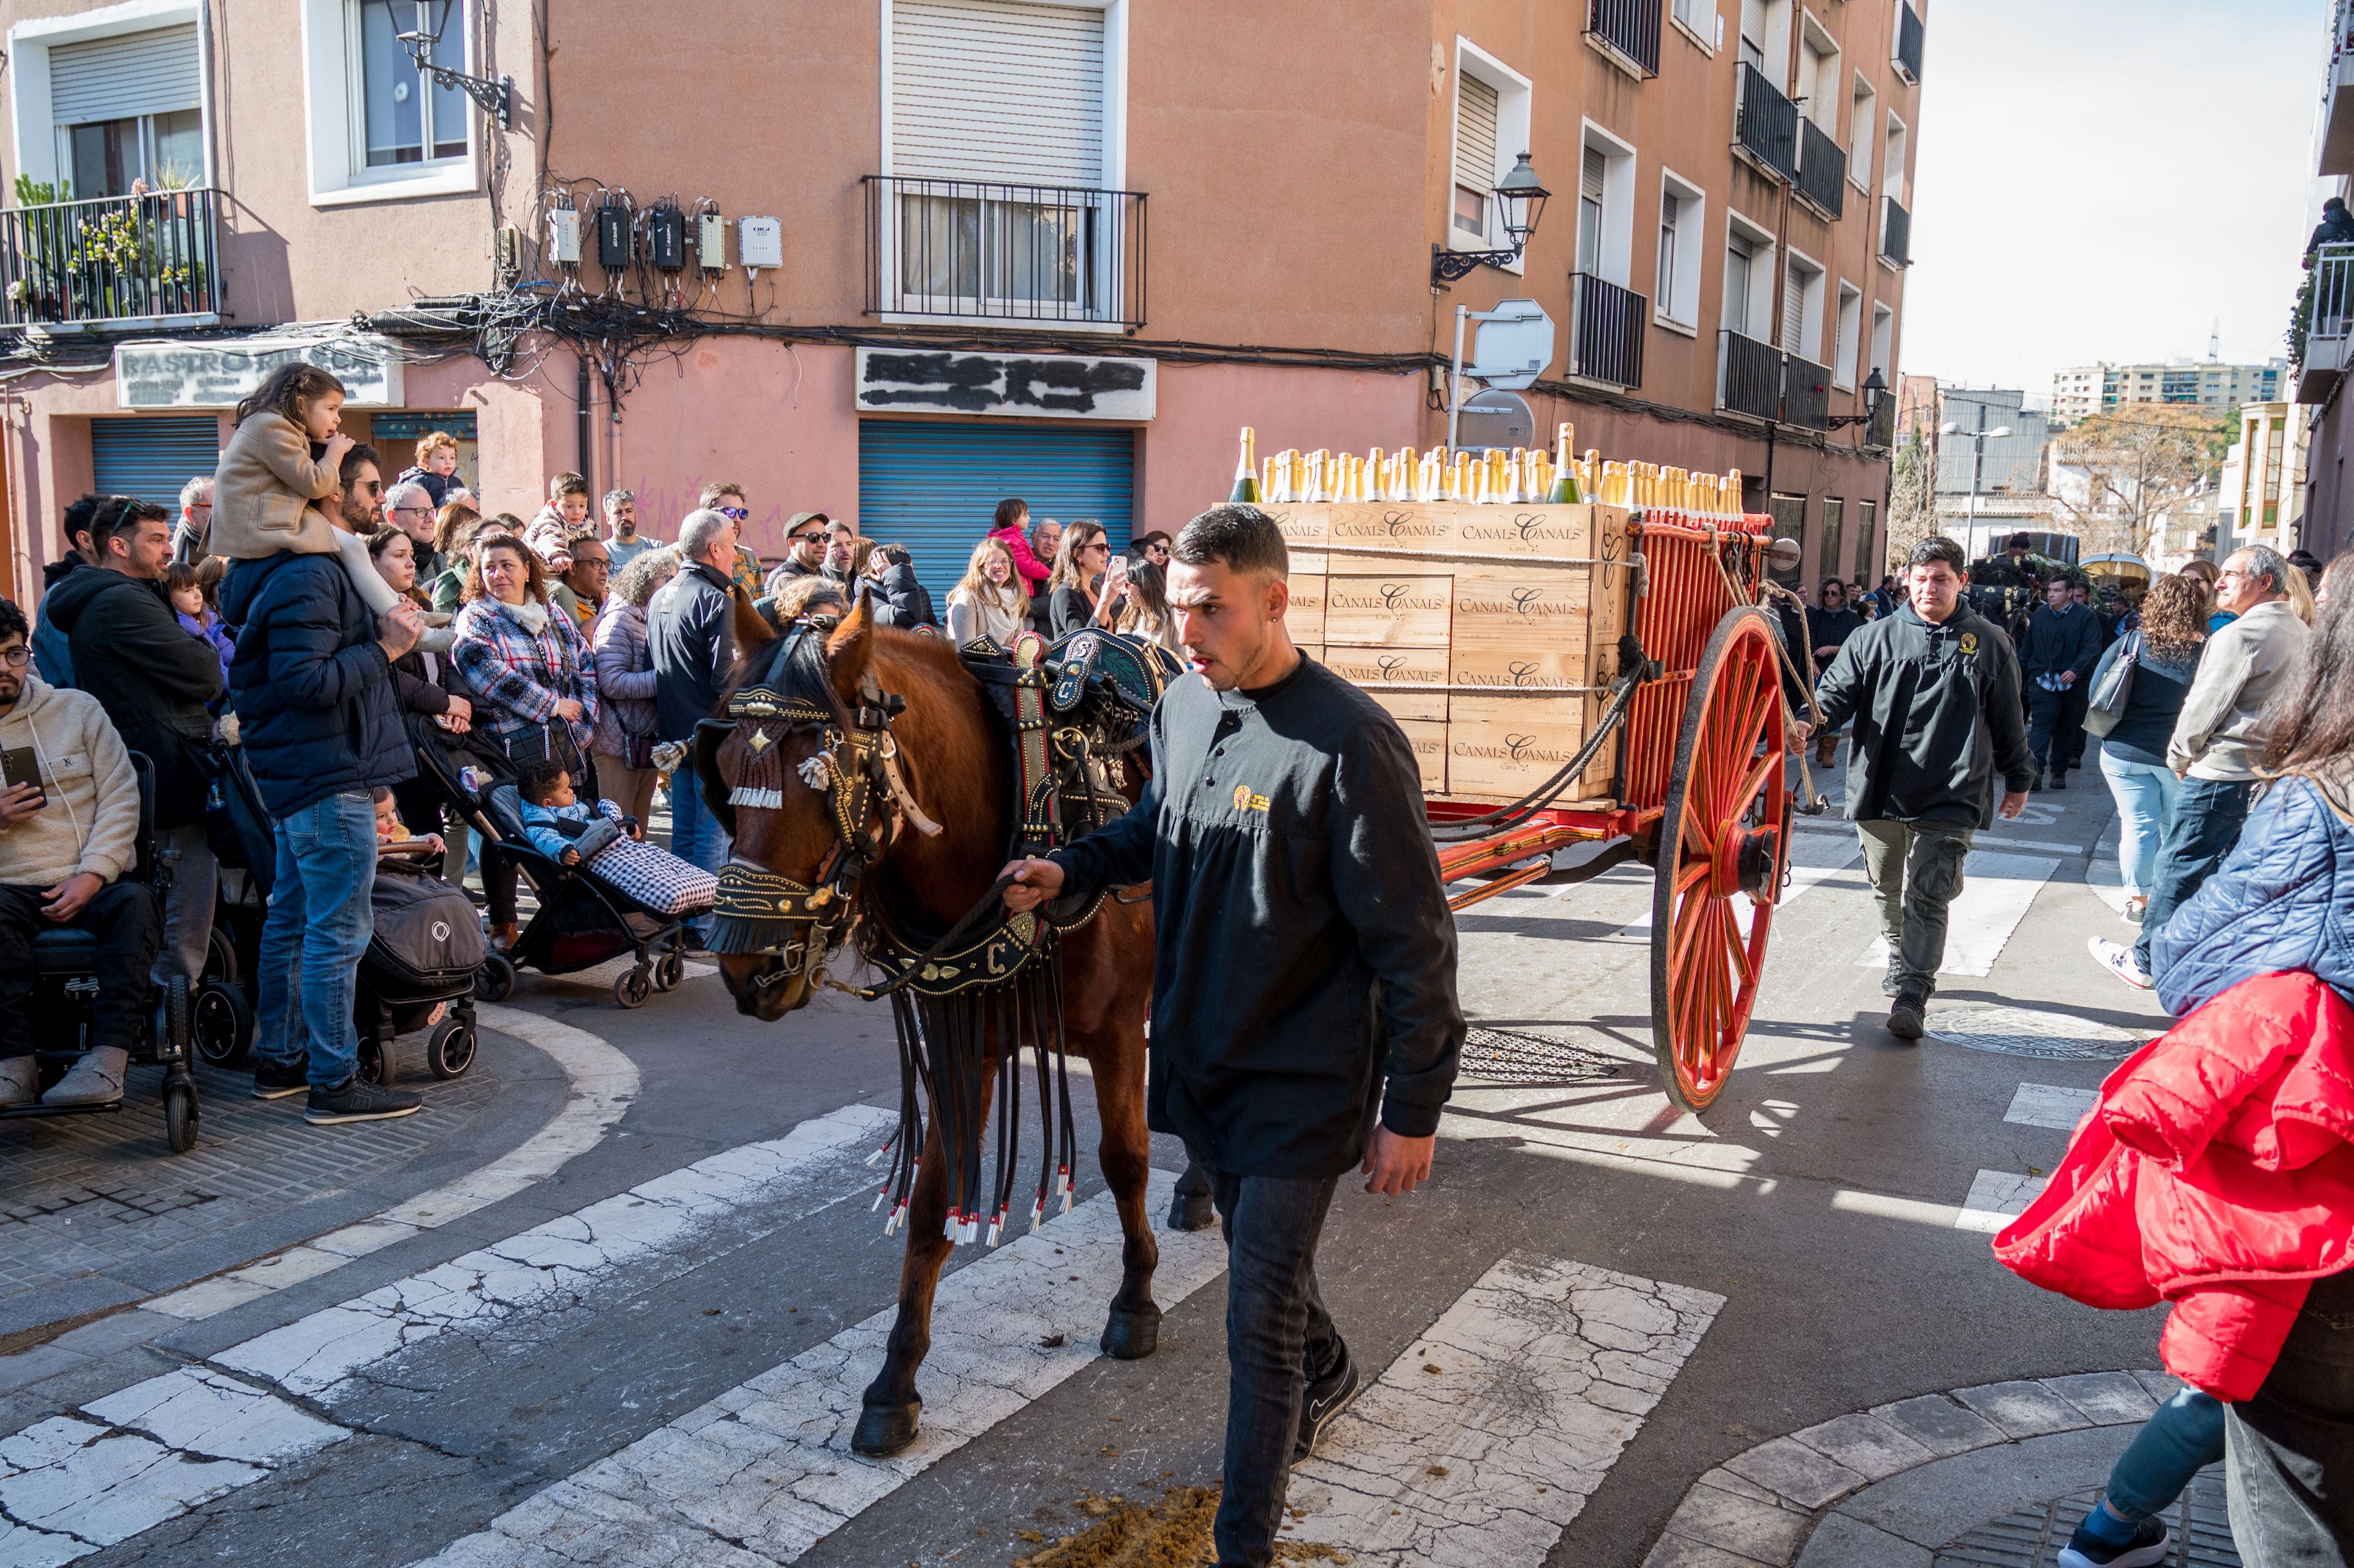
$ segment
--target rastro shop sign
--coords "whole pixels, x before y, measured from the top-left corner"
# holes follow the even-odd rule
[[[861,410],[1130,421],[1150,420],[1155,414],[1156,363],[1143,358],[1009,355],[860,348],[856,352],[854,400]]]
[[[332,371],[345,385],[346,406],[357,408],[398,408],[405,402],[403,363],[387,339],[355,335],[319,343],[262,337],[221,341],[125,343],[115,348],[115,376],[120,407],[138,410],[231,408],[280,366],[302,359]]]

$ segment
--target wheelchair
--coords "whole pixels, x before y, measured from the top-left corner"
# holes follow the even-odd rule
[[[95,1043],[90,1036],[98,991],[95,936],[87,930],[61,927],[37,931],[31,944],[36,969],[35,1037],[39,1087],[45,1092]],[[162,1065],[161,1088],[168,1145],[174,1153],[186,1152],[196,1143],[200,1112],[189,1061],[193,1001],[186,980],[175,976],[163,991],[140,1038],[128,1045],[133,1065]],[[129,753],[141,794],[136,863],[122,881],[145,885],[155,902],[159,931],[170,874],[154,854],[154,768],[144,753]],[[124,1101],[106,1105],[51,1107],[37,1104],[0,1109],[0,1119],[101,1114],[120,1111]]]

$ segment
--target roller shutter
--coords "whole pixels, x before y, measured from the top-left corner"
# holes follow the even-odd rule
[[[95,418],[90,422],[94,490],[100,494],[127,494],[176,510],[182,488],[189,478],[214,473],[220,456],[219,421],[214,415],[188,417]]]
[[[1104,26],[1101,10],[994,0],[895,0],[891,34],[891,172],[896,175],[1097,187],[1107,184],[1104,162]]]
[[[200,71],[196,28],[191,24],[53,47],[49,51],[53,122],[62,126],[197,109],[200,105]]]
[[[1455,156],[1455,179],[1458,184],[1484,194],[1493,187],[1498,179],[1499,92],[1491,84],[1458,71]]]
[[[918,578],[930,589],[943,616],[948,591],[960,579],[973,548],[989,531],[997,502],[1011,495],[1028,502],[1033,519],[1094,520],[1103,524],[1116,550],[1130,537],[1133,500],[1133,430],[868,420],[860,424],[860,532],[881,542],[904,544],[910,552]]]

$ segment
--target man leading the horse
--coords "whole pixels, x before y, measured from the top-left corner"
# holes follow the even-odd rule
[[[1372,698],[1297,652],[1286,628],[1288,553],[1277,524],[1254,506],[1221,505],[1192,520],[1174,545],[1167,588],[1178,639],[1199,680],[1178,680],[1159,702],[1151,726],[1152,784],[1126,815],[1047,858],[1016,862],[1005,902],[1018,912],[1055,898],[1150,880],[1156,930],[1148,1107],[1151,1128],[1179,1134],[1210,1176],[1227,1245],[1230,1388],[1223,1496],[1214,1525],[1221,1568],[1270,1563],[1289,1468],[1359,1386],[1359,1374],[1320,1298],[1313,1266],[1318,1238],[1341,1173],[1358,1167],[1373,1193],[1403,1194],[1429,1176],[1440,1107],[1449,1096],[1466,1029],[1456,994],[1456,937],[1426,828],[1416,758],[1396,724]]]

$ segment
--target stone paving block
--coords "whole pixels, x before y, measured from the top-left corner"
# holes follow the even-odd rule
[[[2131,1372],[2111,1372],[2048,1378],[2039,1381],[2090,1417],[2095,1425],[2137,1424],[2147,1420],[2156,1408],[2156,1402]]]
[[[1797,1562],[1797,1568],[1932,1568],[1933,1555],[1929,1550],[1850,1518],[1836,1513],[1826,1518],[1808,1541]]]
[[[1710,1486],[1735,1496],[1778,1505],[1786,1501],[1780,1494],[1719,1466],[1706,1472],[1695,1484]]]
[[[1701,1483],[1693,1486],[1666,1527],[1671,1533],[1762,1563],[1787,1564],[1796,1553],[1812,1520],[1808,1513],[1781,1503],[1763,1501]]]
[[[62,1349],[89,1357],[101,1356],[127,1346],[144,1343],[180,1326],[176,1319],[138,1309],[111,1314],[59,1336],[50,1342]]]
[[[2066,1400],[2040,1383],[2020,1379],[1954,1391],[1954,1397],[1982,1414],[2014,1439],[2078,1429],[2093,1425],[2087,1416]]]
[[[1725,1467],[1765,1487],[1804,1509],[1817,1509],[1864,1482],[1864,1478],[1856,1472],[1786,1436],[1757,1446],[1727,1462]]]
[[[1787,1558],[1760,1561],[1670,1533],[1662,1536],[1643,1561],[1642,1568],[1785,1568]]]
[[[89,1358],[51,1342],[6,1357],[0,1357],[0,1393],[13,1392],[62,1372],[88,1365]]]
[[[1870,1414],[1883,1420],[1937,1457],[1955,1455],[2004,1441],[2002,1431],[1974,1412],[1957,1404],[1943,1394],[1928,1394],[1874,1407]]]
[[[1821,1453],[1872,1481],[1935,1457],[1932,1451],[1884,1419],[1871,1414],[1850,1414],[1791,1435],[1795,1440]]]
[[[2137,1370],[2134,1375],[2154,1400],[2162,1404],[2171,1399],[2187,1385],[2179,1379],[2163,1370]]]

